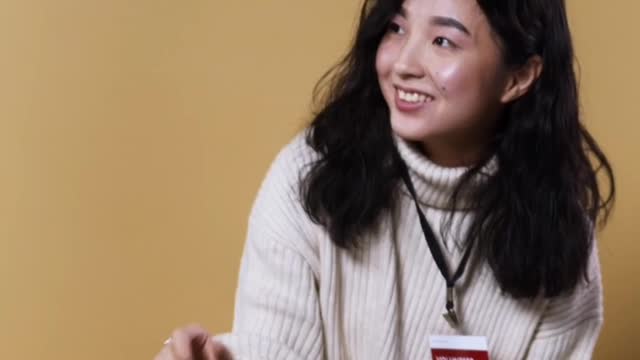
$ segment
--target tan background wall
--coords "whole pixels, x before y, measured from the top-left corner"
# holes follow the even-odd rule
[[[307,117],[311,89],[315,81],[346,47],[358,7],[358,1],[330,0],[321,1],[247,0],[243,1],[93,0],[1,0],[0,5],[0,359],[150,359],[174,326],[197,320],[216,332],[230,329],[236,276],[248,212],[260,181],[277,150],[300,128]],[[613,223],[600,237],[606,289],[606,324],[598,349],[598,359],[611,359],[615,354],[640,355],[634,340],[640,320],[638,280],[629,274],[639,272],[640,231],[633,210],[640,210],[640,198],[631,187],[640,179],[638,160],[640,120],[636,99],[640,65],[636,18],[640,5],[633,1],[571,0],[570,9],[582,71],[583,106],[589,124],[616,166],[620,192]]]

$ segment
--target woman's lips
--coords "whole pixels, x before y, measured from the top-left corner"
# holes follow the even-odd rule
[[[434,101],[433,97],[427,94],[416,92],[395,88],[395,104],[397,109],[403,112],[417,112],[424,108],[428,106]]]

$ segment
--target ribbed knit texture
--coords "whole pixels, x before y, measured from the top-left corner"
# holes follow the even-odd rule
[[[236,296],[235,318],[232,332],[217,336],[239,360],[246,359],[430,359],[429,335],[482,335],[488,338],[491,359],[590,359],[602,325],[603,317],[601,278],[597,252],[593,250],[589,272],[590,282],[582,281],[573,294],[554,299],[515,300],[501,292],[489,268],[482,264],[469,267],[457,286],[456,308],[463,324],[459,329],[452,329],[442,315],[445,308],[445,283],[430,253],[420,226],[415,206],[405,191],[392,213],[385,215],[378,229],[367,238],[359,252],[350,252],[334,246],[324,229],[310,221],[302,207],[298,189],[300,178],[317,155],[305,142],[303,134],[299,135],[280,152],[265,178],[251,212]],[[464,249],[462,241],[473,211],[467,207],[455,212],[451,230],[441,237],[441,223],[448,213],[448,197],[465,169],[438,167],[402,139],[396,138],[401,156],[407,162],[423,211],[439,239],[450,264],[457,266]],[[493,161],[484,170],[489,173],[495,169]]]

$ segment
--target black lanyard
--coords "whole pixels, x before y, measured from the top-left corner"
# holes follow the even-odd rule
[[[444,255],[432,230],[426,218],[419,205],[414,187],[410,177],[408,169],[404,161],[401,161],[401,171],[403,180],[413,199],[417,210],[423,232],[430,251],[434,260],[446,282],[447,289],[446,294],[446,311],[443,315],[454,328],[459,324],[459,320],[455,310],[454,301],[454,290],[455,284],[464,272],[470,256],[473,243],[469,243],[457,269],[452,277],[449,276],[449,270]]]

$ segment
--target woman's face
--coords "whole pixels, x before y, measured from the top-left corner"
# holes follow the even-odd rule
[[[408,140],[421,142],[426,152],[456,151],[460,153],[458,159],[473,157],[488,141],[503,102],[502,98],[507,82],[507,71],[503,63],[499,46],[491,32],[490,24],[475,0],[405,0],[401,12],[393,18],[390,26],[378,49],[376,65],[380,87],[390,110],[392,130],[400,136]]]

